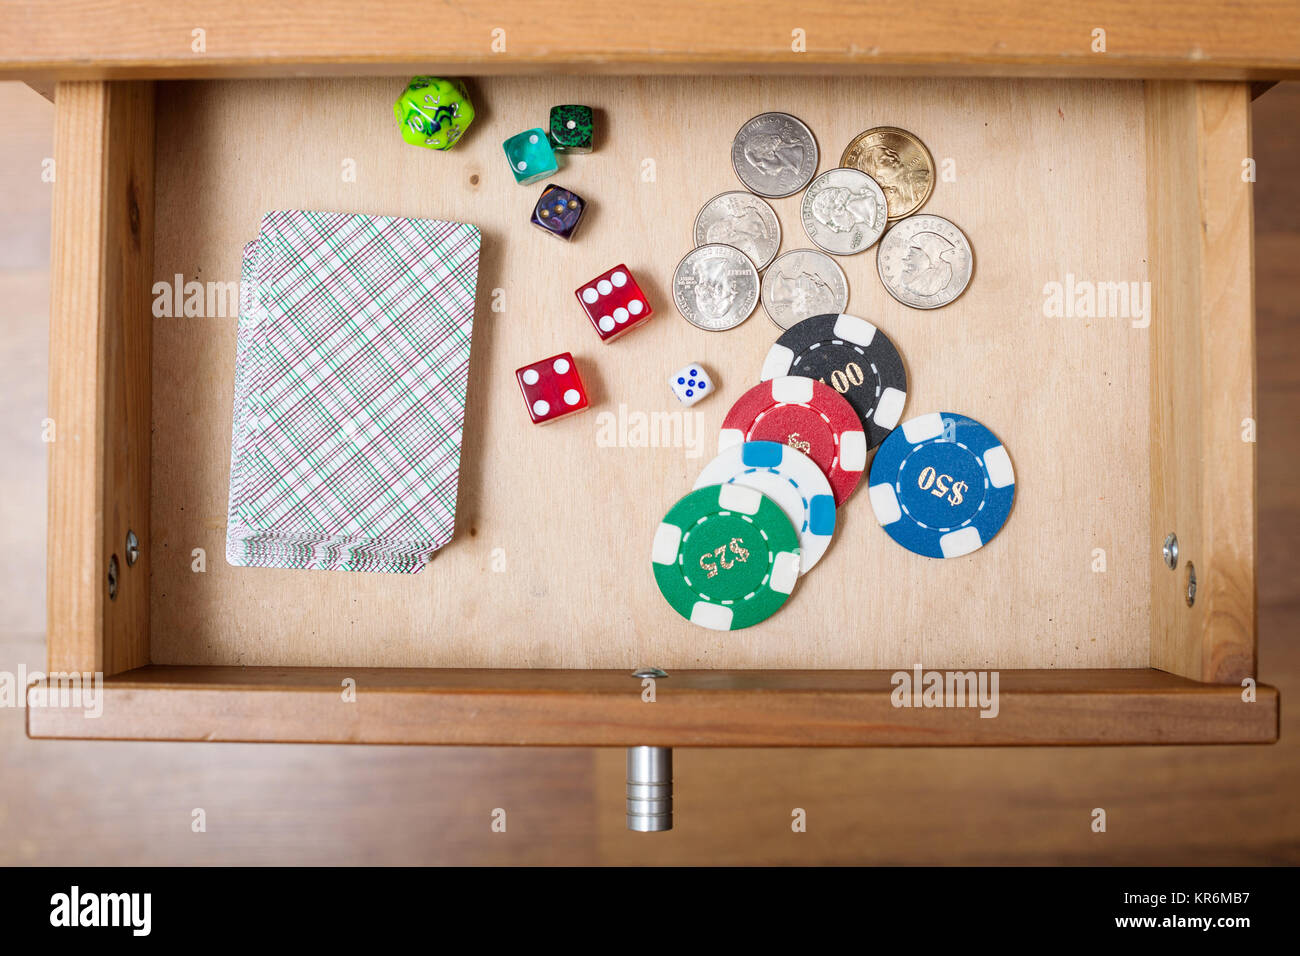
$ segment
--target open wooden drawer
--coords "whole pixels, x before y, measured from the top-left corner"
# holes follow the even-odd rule
[[[964,79],[563,77],[475,80],[476,126],[457,150],[441,155],[404,145],[390,115],[400,79],[67,82],[58,85],[50,413],[58,430],[50,461],[49,670],[105,674],[103,715],[90,720],[78,708],[29,707],[29,733],[39,737],[471,744],[814,746],[1271,742],[1278,734],[1278,694],[1255,680],[1254,376],[1249,90],[1245,83]],[[655,524],[709,457],[724,410],[753,380],[776,331],[760,311],[732,333],[701,333],[676,316],[667,288],[701,203],[736,184],[727,154],[739,123],[763,109],[788,109],[812,126],[828,169],[852,135],[872,125],[903,125],[926,141],[945,176],[924,210],[953,218],[972,239],[977,265],[971,287],[953,306],[927,314],[894,303],[875,276],[874,250],[845,260],[853,312],[875,321],[901,346],[911,378],[906,417],[939,408],[975,414],[1003,437],[1017,469],[1017,500],[1009,524],[988,548],[962,559],[933,562],[897,548],[876,524],[864,492],[847,502],[832,550],[776,617],[748,631],[720,635],[685,624],[658,597],[647,562]],[[241,251],[267,209],[292,207],[453,218],[481,225],[484,239],[456,540],[416,577],[230,568],[223,560],[236,314],[155,316],[155,283],[237,281]],[[560,102],[589,102],[602,112],[597,152],[573,158],[555,179],[591,200],[591,220],[567,247],[527,226],[537,187],[514,186],[498,144]],[[574,303],[571,290],[618,261],[634,269],[658,313],[642,331],[604,347]],[[571,349],[588,379],[594,410],[542,430],[530,425],[512,377],[515,366]],[[1001,695],[995,720],[971,708],[895,708],[891,674],[924,670],[998,670]],[[1150,318],[1046,316],[1047,283],[1150,283]],[[692,359],[714,369],[724,395],[680,413],[664,379]],[[805,245],[794,198],[775,201],[787,249]],[[633,669],[664,668],[650,704]],[[1161,549],[1174,532],[1180,557],[1171,571]],[[139,541],[138,561],[127,564],[127,535]]]

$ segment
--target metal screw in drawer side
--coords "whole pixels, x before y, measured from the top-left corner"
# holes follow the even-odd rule
[[[127,566],[132,568],[139,558],[139,546],[138,539],[133,530],[128,530],[125,542],[125,557]]]
[[[628,830],[640,832],[658,832],[672,829],[672,748],[639,746],[627,748],[626,818]]]
[[[1162,553],[1164,561],[1169,569],[1173,570],[1177,567],[1179,556],[1179,547],[1177,535],[1172,532],[1167,535],[1164,541],[1162,548]]]

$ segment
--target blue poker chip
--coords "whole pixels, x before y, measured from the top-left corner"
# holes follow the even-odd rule
[[[998,438],[981,422],[963,415],[944,412],[919,416],[902,423],[881,444],[872,463],[869,482],[869,499],[878,521],[896,542],[917,554],[935,558],[949,558],[968,554],[986,545],[1004,525],[1012,508],[1015,492],[1014,470],[1008,454]]]

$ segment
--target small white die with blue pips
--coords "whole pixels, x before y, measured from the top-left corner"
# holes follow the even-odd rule
[[[694,363],[684,367],[673,374],[670,380],[671,387],[678,400],[688,406],[693,405],[713,390],[713,383],[701,365]]]

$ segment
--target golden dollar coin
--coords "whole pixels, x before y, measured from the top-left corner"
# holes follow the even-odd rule
[[[889,223],[911,215],[923,206],[932,193],[935,179],[935,169],[932,156],[922,141],[910,132],[896,127],[876,127],[861,133],[852,140],[841,157],[840,166],[859,169],[872,177],[879,185],[887,197]]]

